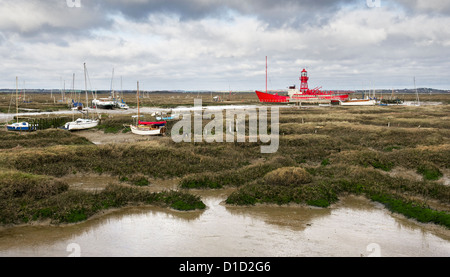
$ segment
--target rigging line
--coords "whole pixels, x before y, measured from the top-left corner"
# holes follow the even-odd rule
[[[10,109],[13,101],[13,93],[11,93],[11,96],[8,109],[8,115],[10,113]],[[8,121],[7,116],[6,118],[6,124]]]
[[[94,94],[91,83],[90,78],[87,67],[86,70],[86,72],[88,81],[92,96],[94,97],[92,98],[96,98],[94,95]]]

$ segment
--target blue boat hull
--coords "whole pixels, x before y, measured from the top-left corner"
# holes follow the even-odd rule
[[[28,122],[23,122],[19,123],[15,123],[7,125],[7,130],[10,131],[32,131],[36,130],[36,127],[27,123]]]
[[[28,127],[9,127],[8,125],[7,130],[12,131],[27,131],[31,129]]]

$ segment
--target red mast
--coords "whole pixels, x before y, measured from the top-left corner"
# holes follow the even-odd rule
[[[266,94],[268,92],[267,89],[267,55],[266,58]]]
[[[300,91],[302,93],[306,93],[308,90],[308,81],[307,72],[304,68],[301,72],[300,82],[301,80]]]

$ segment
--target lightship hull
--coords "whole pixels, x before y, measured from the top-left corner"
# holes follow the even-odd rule
[[[343,101],[348,100],[350,92],[344,92],[322,91],[319,87],[312,89],[308,89],[308,83],[309,77],[307,76],[307,72],[304,68],[301,72],[301,76],[299,79],[301,82],[300,89],[296,89],[295,85],[289,87],[288,94],[287,96],[283,96],[276,94],[278,93],[272,94],[266,93],[259,91],[255,91],[260,101],[260,102],[279,103],[286,103],[291,102],[295,103],[304,102],[314,102],[321,103],[319,102]],[[267,72],[266,74],[266,92],[267,90]]]
[[[349,95],[347,94],[334,94],[330,93],[310,94],[295,94],[291,96],[283,96],[276,94],[265,93],[260,91],[255,91],[258,97],[260,102],[281,103],[295,102],[302,101],[306,101],[310,102],[328,100],[339,100],[344,101],[348,99]]]

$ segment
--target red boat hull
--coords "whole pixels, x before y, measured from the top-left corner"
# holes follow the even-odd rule
[[[275,94],[266,93],[259,91],[255,91],[258,97],[260,102],[282,103],[286,103],[292,101],[298,101],[305,100],[303,101],[326,100],[340,100],[344,101],[348,99],[349,95],[345,94],[323,93],[323,92],[308,94],[296,94],[291,97],[287,96],[282,96]]]
[[[261,103],[262,102],[279,102],[283,103],[285,102],[289,102],[289,96],[281,96],[277,94],[273,94],[265,93],[258,91],[256,91],[256,93]]]
[[[166,124],[167,123],[166,121],[154,122],[149,122],[139,121],[138,123],[141,125],[154,125],[161,126]]]

